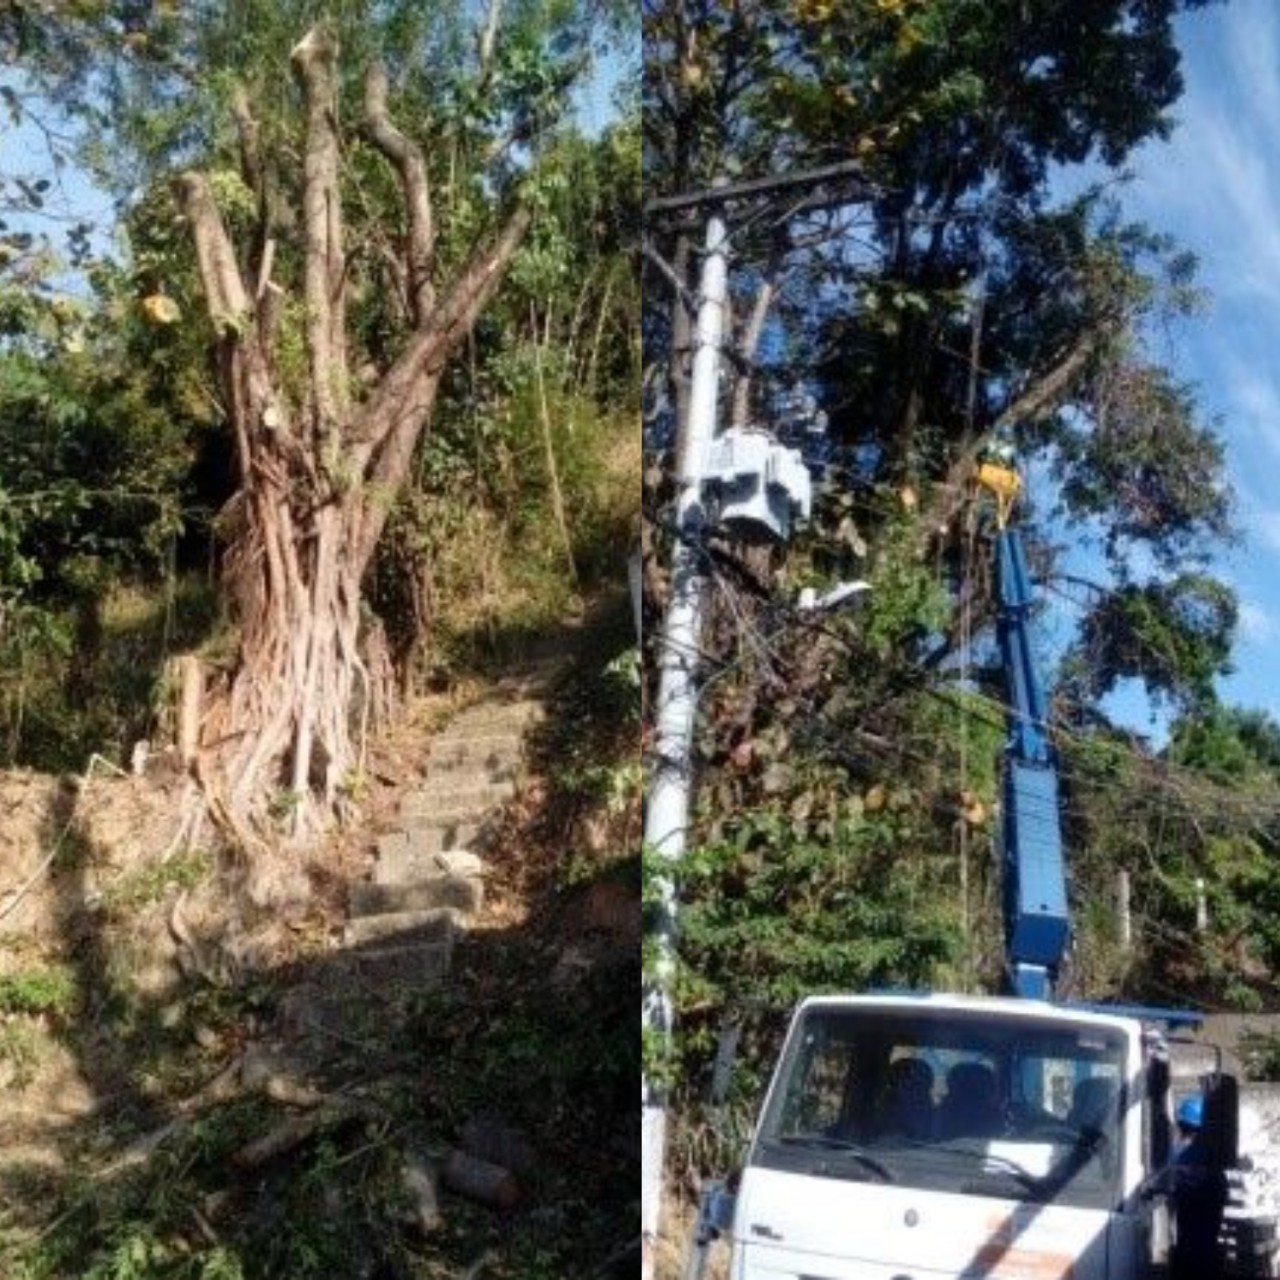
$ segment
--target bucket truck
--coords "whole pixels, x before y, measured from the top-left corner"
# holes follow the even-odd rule
[[[1006,687],[1008,738],[1003,760],[1001,832],[1008,993],[998,996],[887,993],[808,997],[797,1009],[741,1171],[703,1199],[700,1239],[729,1235],[732,1280],[1141,1280],[1165,1275],[1173,1232],[1168,1172],[1173,1146],[1174,1092],[1169,1049],[1177,1031],[1198,1021],[1196,1015],[1134,1007],[1081,1006],[1055,1000],[1055,985],[1070,942],[1056,756],[1046,728],[1046,702],[1028,634],[1033,595],[1019,529],[1009,520],[1020,482],[1006,455],[982,463],[977,481],[995,500],[1000,607],[998,629]],[[1235,1082],[1220,1072],[1221,1058],[1201,1080],[1207,1143],[1221,1168],[1235,1162]]]

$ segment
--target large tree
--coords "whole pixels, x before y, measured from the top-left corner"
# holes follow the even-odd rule
[[[224,595],[236,638],[235,659],[208,676],[195,766],[217,817],[242,842],[261,851],[281,832],[305,839],[337,813],[356,786],[367,734],[389,708],[394,686],[379,622],[365,601],[364,581],[453,357],[504,280],[532,224],[553,219],[538,168],[602,32],[596,21],[607,6],[492,2],[472,13],[418,5],[341,3],[294,44],[284,71],[287,27],[317,10],[303,0],[281,6],[242,5],[224,13],[148,6],[126,33],[124,55],[95,69],[76,99],[112,146],[88,151],[128,204],[136,201],[138,178],[153,191],[178,156],[196,158],[172,183],[190,231],[220,385],[218,408],[234,444],[235,490],[218,518]],[[159,319],[176,319],[190,304],[181,250],[171,243],[142,270]],[[98,17],[109,27],[123,20],[108,7]],[[104,101],[116,112],[110,122],[95,113]],[[119,168],[120,155],[132,159],[132,179]]]
[[[259,253],[247,280],[206,175],[188,171],[177,182],[183,209],[192,226],[211,321],[215,327],[240,475],[225,575],[240,634],[239,661],[205,719],[200,767],[224,818],[247,833],[281,787],[288,787],[298,833],[311,828],[315,807],[332,808],[358,764],[359,719],[373,712],[387,673],[370,664],[361,611],[361,585],[387,516],[389,500],[404,481],[415,444],[430,415],[444,368],[500,282],[530,222],[523,207],[440,288],[432,196],[421,148],[388,117],[386,73],[371,67],[364,92],[363,132],[399,175],[405,202],[405,232],[395,277],[402,287],[410,333],[398,354],[361,395],[348,332],[348,263],[343,224],[335,42],[322,28],[314,28],[292,52],[305,103],[304,176],[299,228],[303,244],[305,394],[296,399],[281,376],[277,349],[281,295],[271,267],[277,241],[268,226],[258,232]],[[240,100],[245,183],[262,193],[266,181],[250,106]]]
[[[132,254],[116,306],[137,302],[168,339],[172,365],[190,369],[205,341],[217,381],[188,378],[231,439],[234,488],[216,520],[222,582],[236,650],[208,673],[196,766],[216,814],[245,843],[262,849],[282,829],[302,838],[324,824],[356,788],[365,735],[388,708],[393,687],[379,624],[362,591],[372,558],[430,420],[451,360],[515,263],[526,296],[504,319],[523,327],[541,301],[536,282],[581,250],[590,233],[577,218],[566,244],[564,187],[574,91],[606,43],[626,58],[624,7],[609,0],[491,0],[474,8],[403,0],[255,0],[231,7],[106,2],[9,7],[0,18],[0,43],[18,62],[36,98],[3,95],[11,116],[26,118],[36,99],[79,135],[79,158],[126,211]],[[598,354],[604,318],[592,330],[589,377],[616,374],[617,360]],[[0,194],[34,206],[50,184],[22,178]],[[472,390],[477,362],[498,340],[486,332],[469,344]],[[184,246],[161,196],[174,191],[189,237]],[[3,268],[28,246],[5,234]],[[607,282],[599,313],[622,287],[602,270],[593,275]],[[184,419],[194,400],[179,389],[174,402]]]

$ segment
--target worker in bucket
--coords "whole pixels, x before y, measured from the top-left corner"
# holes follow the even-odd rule
[[[1182,1100],[1176,1111],[1179,1144],[1172,1163],[1172,1200],[1176,1230],[1175,1245],[1172,1259],[1171,1280],[1219,1280],[1222,1263],[1219,1237],[1227,1195],[1226,1176],[1213,1162],[1204,1131],[1204,1099],[1197,1093]]]

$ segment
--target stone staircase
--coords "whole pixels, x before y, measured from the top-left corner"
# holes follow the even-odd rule
[[[371,879],[352,887],[344,941],[346,953],[365,979],[375,983],[436,985],[448,972],[455,933],[476,917],[484,901],[483,860],[469,848],[497,808],[515,795],[528,730],[544,718],[542,694],[556,668],[547,666],[499,683],[485,699],[462,710],[432,742],[424,781],[402,797],[393,827],[378,838],[376,860]]]

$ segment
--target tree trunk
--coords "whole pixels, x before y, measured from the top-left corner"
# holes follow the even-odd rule
[[[209,315],[218,333],[219,361],[239,463],[240,487],[222,516],[229,538],[223,566],[225,591],[240,643],[234,664],[209,690],[196,768],[215,816],[263,864],[283,833],[301,842],[339,815],[362,766],[365,737],[394,702],[393,680],[377,621],[362,608],[362,585],[394,497],[406,480],[415,445],[427,425],[446,364],[498,286],[529,224],[528,213],[517,209],[492,245],[484,246],[445,288],[434,281],[435,227],[423,155],[387,118],[385,79],[375,67],[366,84],[363,133],[397,171],[407,212],[403,261],[412,330],[393,364],[361,402],[352,395],[345,315],[347,278],[338,176],[339,136],[335,45],[316,28],[294,49],[293,60],[307,106],[302,217],[308,385],[299,405],[277,379],[273,347],[281,288],[271,278],[272,244],[262,233],[253,295],[245,286],[233,247],[204,175],[189,172],[178,181],[179,199],[193,231]],[[253,124],[242,103],[237,114],[242,133]]]

